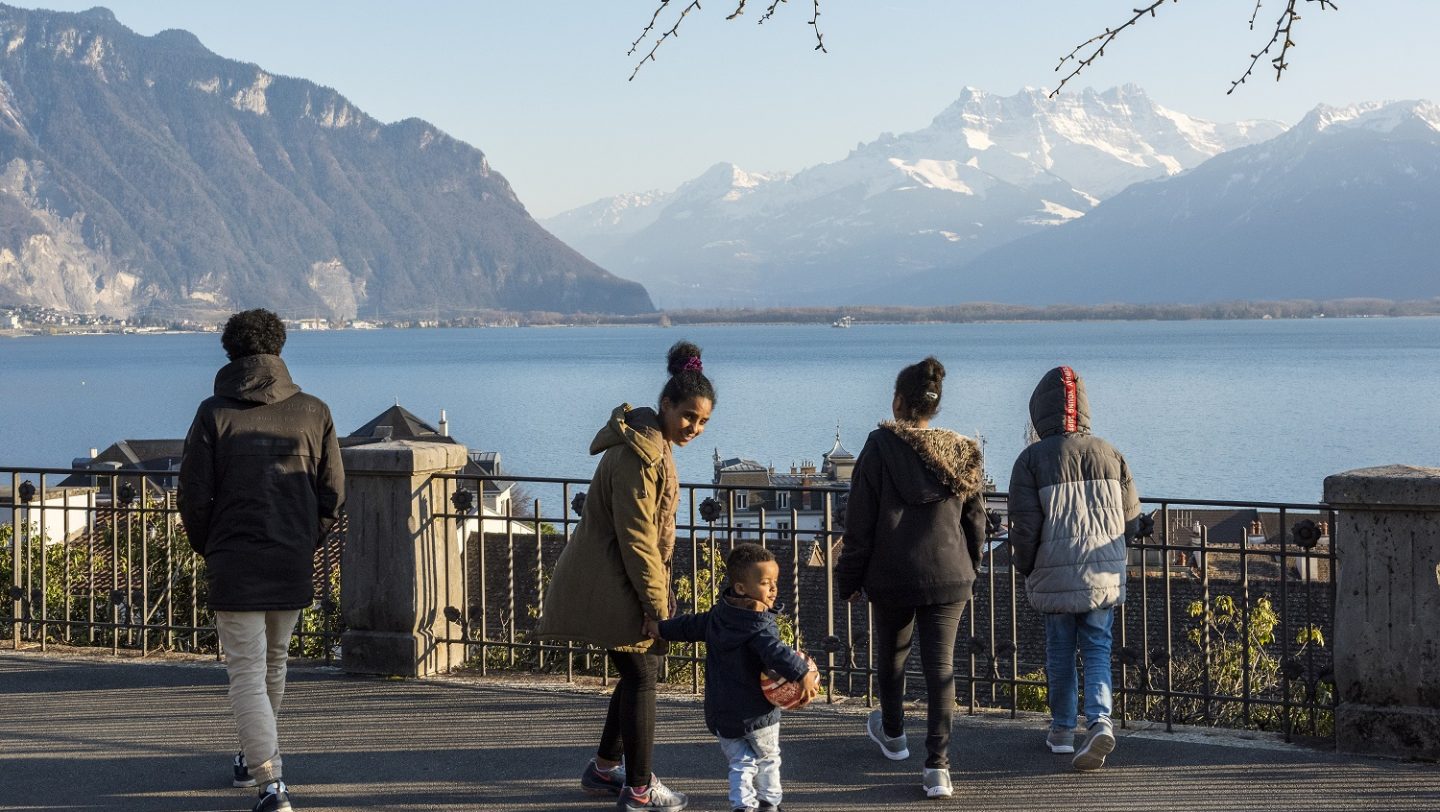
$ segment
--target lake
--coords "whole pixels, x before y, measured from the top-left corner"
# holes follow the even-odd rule
[[[747,457],[783,470],[806,459],[819,463],[839,432],[844,445],[856,454],[876,422],[887,417],[895,375],[902,366],[934,353],[948,368],[941,413],[934,423],[986,439],[987,466],[1002,489],[1023,442],[1029,394],[1045,370],[1064,362],[1087,381],[1095,431],[1125,452],[1143,496],[1317,502],[1326,474],[1393,462],[1440,467],[1440,319],[1406,319],[858,325],[850,329],[798,325],[407,330],[293,332],[283,355],[301,387],[330,403],[340,433],[348,433],[397,401],[432,424],[445,408],[453,435],[475,449],[500,451],[509,475],[589,477],[588,442],[617,403],[653,404],[665,379],[664,350],[682,337],[700,344],[719,398],[708,432],[676,455],[683,480],[709,482],[712,454]],[[72,458],[122,439],[182,437],[224,358],[217,334],[30,337],[0,340],[1,466],[66,467]]]

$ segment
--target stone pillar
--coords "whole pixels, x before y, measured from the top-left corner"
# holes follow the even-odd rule
[[[342,561],[341,610],[347,629],[342,636],[342,666],[349,672],[417,677],[443,672],[464,662],[465,645],[436,642],[456,632],[445,620],[444,608],[461,605],[463,573],[452,524],[432,514],[448,511],[448,489],[430,481],[431,474],[455,472],[466,463],[467,449],[459,444],[410,441],[389,441],[341,449],[346,473],[348,527]]]
[[[1339,509],[1335,538],[1337,562],[1334,644],[1337,693],[1337,745],[1342,751],[1440,759],[1440,469],[1397,465],[1355,470],[1325,478],[1325,501]]]

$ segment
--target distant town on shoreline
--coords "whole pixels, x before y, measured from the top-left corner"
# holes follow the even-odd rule
[[[418,316],[363,319],[344,319],[313,316],[285,318],[291,330],[388,329],[506,327],[735,325],[774,324],[825,325],[841,328],[871,324],[908,324],[1017,322],[1241,320],[1336,318],[1371,318],[1440,316],[1439,297],[1425,300],[1397,301],[1379,299],[1232,301],[1197,304],[1120,304],[1031,306],[983,303],[927,307],[872,306],[820,307],[730,308],[667,310],[631,315],[577,313],[484,311],[461,317]],[[214,332],[224,323],[224,313],[210,319],[153,315],[125,317],[73,313],[30,305],[0,305],[0,336],[129,333]]]

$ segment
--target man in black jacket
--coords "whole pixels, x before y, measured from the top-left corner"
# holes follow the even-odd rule
[[[242,750],[234,757],[234,786],[260,786],[255,812],[281,812],[291,809],[278,746],[275,718],[283,698],[289,642],[301,610],[313,602],[313,553],[340,515],[345,488],[336,432],[326,403],[299,391],[279,355],[286,338],[284,325],[274,313],[258,309],[236,313],[226,323],[221,342],[231,362],[217,372],[213,396],[201,403],[186,439],[180,473],[179,509],[192,548],[206,559],[210,607],[215,611],[217,631],[226,656],[230,698]]]

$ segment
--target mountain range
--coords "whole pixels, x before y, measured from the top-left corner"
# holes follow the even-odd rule
[[[610,270],[643,283],[663,307],[765,306],[866,301],[924,271],[956,268],[992,250],[1080,219],[1105,200],[1138,182],[1174,176],[1232,149],[1260,143],[1285,131],[1279,122],[1211,123],[1165,108],[1129,84],[1103,92],[1087,91],[1050,99],[1044,91],[1029,89],[1006,98],[969,87],[926,128],[861,144],[843,159],[790,174],[759,174],[722,162],[672,192],[653,192],[612,197],[542,221],[549,230]]]
[[[636,313],[653,309],[645,289],[603,270],[540,227],[480,151],[415,118],[383,125],[334,90],[217,56],[186,31],[170,30],[148,37],[134,33],[101,7],[77,14],[0,7],[0,301],[80,312],[202,314],[255,306],[342,318],[461,315],[484,309]]]
[[[1183,174],[1163,180],[1138,183],[1098,205],[1080,220],[993,250],[960,267],[939,269],[917,276],[903,290],[874,288],[867,300],[897,304],[929,304],[939,301],[999,301],[1021,304],[1128,302],[1201,302],[1228,299],[1339,298],[1372,297],[1400,300],[1440,297],[1440,107],[1425,100],[1316,108],[1292,129],[1268,141],[1222,154]]]

